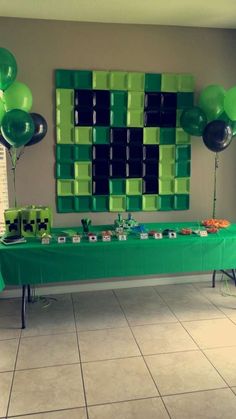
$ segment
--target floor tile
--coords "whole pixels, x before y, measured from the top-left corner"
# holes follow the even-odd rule
[[[40,336],[25,338],[21,339],[17,362],[16,369],[24,369],[42,367],[59,365],[77,363],[80,361],[79,356],[76,333],[68,333],[66,334],[62,334],[47,336]]]
[[[140,348],[141,352],[145,355],[172,352],[182,351],[186,350],[197,349],[196,345],[188,334],[182,326],[178,323],[169,323],[167,324],[148,325],[140,326],[136,326],[132,327],[133,332]]]
[[[60,366],[20,371],[16,371],[13,384],[10,403],[9,416],[22,415],[32,413],[42,412],[59,409],[69,409],[75,407],[80,407],[84,406],[84,398],[81,374],[80,365],[74,365]]]
[[[149,367],[151,373],[156,383],[161,395],[165,395],[176,394],[184,392],[196,391],[210,389],[225,387],[226,384],[215,370],[210,363],[200,351],[192,351],[188,352],[183,352],[150,356],[144,357]]]
[[[5,316],[0,317],[0,340],[8,339],[19,338],[21,333],[21,322],[20,315],[18,316],[9,316],[3,317]]]
[[[63,311],[67,310],[72,309],[72,298],[70,293],[64,294],[51,294],[43,296],[38,296],[37,293],[37,289],[36,292],[36,296],[32,303],[28,304],[28,310],[31,310],[35,312],[38,311],[49,311],[47,312],[58,310],[63,310]]]
[[[236,345],[236,325],[232,323],[229,319],[225,318],[226,319],[216,319],[197,321],[188,322],[184,322],[183,325],[190,334],[196,343],[202,348],[210,348],[228,346],[232,346]]]
[[[86,412],[85,408],[80,408],[78,409],[74,409],[58,411],[43,413],[30,415],[13,417],[11,418],[24,419],[87,419]]]
[[[6,340],[0,341],[0,372],[7,371],[12,371],[14,368],[16,359],[16,355],[18,346],[18,339],[12,339],[10,340]]]
[[[236,293],[236,289],[233,283],[231,281],[227,286],[223,283],[217,283],[215,288],[213,288],[207,283],[198,283],[194,284],[197,289],[199,289],[202,294],[207,298],[220,310],[228,317],[236,319],[236,306],[235,301]]]
[[[81,308],[85,308],[88,306],[92,307],[93,306],[99,307],[117,306],[117,301],[115,296],[112,290],[103,290],[99,291],[93,291],[87,292],[73,293],[72,296],[73,301],[75,306],[77,305]]]
[[[216,390],[184,394],[164,397],[164,402],[172,418],[177,419],[235,419],[236,415],[236,397],[229,388]]]
[[[123,401],[148,397],[154,397],[158,395],[157,390],[150,375],[142,358],[125,358],[127,359],[111,360],[87,363],[83,364],[83,372],[88,405],[95,404],[99,404],[119,401]]]
[[[236,396],[236,387],[231,387],[231,389],[235,394]]]
[[[167,413],[161,398],[150,398],[150,399],[116,403],[104,405],[99,406],[89,407],[88,411],[89,413],[89,419],[112,419],[110,418],[119,419],[141,419],[145,418],[150,419],[170,419]]]
[[[13,299],[0,299],[0,316],[10,316],[14,315],[15,316],[19,314],[20,316],[21,304],[21,299],[19,298],[15,298]]]
[[[82,361],[91,361],[111,359],[118,358],[122,358],[136,356],[140,355],[140,352],[132,334],[129,328],[116,328],[114,329],[109,329],[93,331],[83,332],[79,332],[79,342],[81,357]]]
[[[208,358],[217,370],[223,377],[226,381],[229,386],[236,386],[236,366],[235,347],[230,347],[226,348],[220,348],[205,350],[204,352]]]
[[[130,325],[152,324],[166,322],[177,322],[176,318],[152,287],[142,287],[140,288],[126,289],[120,290],[116,290],[115,292],[118,298],[128,320]]]
[[[10,391],[12,380],[13,373],[11,372],[2,372],[4,373],[0,373],[0,390],[1,388],[0,395],[0,417],[4,417],[6,415],[7,411],[8,402],[10,393]]]

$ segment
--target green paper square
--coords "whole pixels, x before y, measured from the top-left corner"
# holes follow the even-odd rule
[[[177,95],[177,108],[180,109],[185,109],[192,108],[194,105],[194,94],[192,93],[184,93],[178,92]]]
[[[190,160],[191,156],[191,146],[189,145],[178,145],[180,146],[176,146],[176,159],[177,161],[182,160]]]
[[[126,195],[141,195],[142,193],[142,179],[134,178],[130,178],[132,179],[126,179]]]
[[[74,71],[74,88],[77,89],[92,89],[92,71],[82,70],[76,70],[78,71]]]
[[[176,147],[173,145],[160,145],[159,148],[159,160],[163,163],[170,163],[175,161],[175,151]]]
[[[74,132],[75,130],[75,143],[78,144],[92,144],[92,127],[75,127]]]
[[[75,199],[75,210],[78,212],[90,212],[92,209],[92,197],[90,196],[76,196]]]
[[[171,144],[175,144],[175,128],[160,128],[160,143],[161,145],[166,144],[166,145]]]
[[[175,174],[175,164],[174,162],[170,163],[163,162],[165,163],[159,162],[159,174],[160,178],[174,178]]]
[[[178,88],[178,79],[176,74],[168,73],[164,73],[162,74],[161,83],[161,91],[164,92],[177,92]]]
[[[124,196],[118,195],[120,196],[111,195],[109,198],[109,210],[112,212],[122,212],[126,211],[126,196]]]
[[[112,110],[126,109],[127,107],[127,98],[128,94],[127,91],[111,91],[110,94],[110,105]]]
[[[129,72],[128,75],[128,90],[133,91],[142,91],[144,90],[145,78],[145,74],[140,72]]]
[[[176,144],[190,144],[191,138],[189,134],[185,132],[182,128],[176,128]]]
[[[174,209],[177,210],[188,210],[189,208],[189,195],[175,195],[174,198]]]
[[[175,179],[169,178],[159,178],[159,193],[162,195],[172,195],[174,192],[175,187],[174,180]]]
[[[142,196],[138,195],[139,196],[127,196],[127,211],[142,211]]]
[[[85,196],[87,195],[91,195],[92,193],[92,181],[90,180],[83,179],[79,178],[81,179],[75,181],[76,196],[77,195]]]
[[[62,213],[75,212],[75,198],[72,196],[68,196],[62,197],[64,196],[58,196],[57,199],[57,209],[59,213]]]
[[[59,179],[74,179],[74,164],[72,163],[57,163],[56,168],[56,177]]]
[[[143,127],[143,111],[137,110],[127,111],[127,126],[130,127]]]
[[[109,193],[112,195],[124,195],[126,192],[126,183],[125,179],[110,179],[109,182]]]
[[[108,127],[94,127],[93,130],[93,143],[98,144],[109,144],[110,140],[110,128]]]
[[[167,211],[174,210],[174,196],[172,195],[159,195],[159,200],[160,208],[158,208],[162,211]]]
[[[73,71],[69,70],[57,70],[55,71],[56,87],[59,88],[64,88],[64,89],[68,88],[68,89],[72,88],[72,89],[74,88],[74,84]]]
[[[58,195],[63,196],[71,196],[75,195],[75,185],[74,180],[57,180],[57,189]]]
[[[146,73],[145,76],[145,91],[148,92],[160,92],[161,90],[161,74],[150,73]]]
[[[90,179],[92,175],[92,163],[90,162],[76,162],[75,161],[74,166],[75,179]]]
[[[109,211],[109,197],[105,195],[100,195],[102,196],[93,196],[92,199],[92,210],[98,212],[105,212]]]
[[[66,107],[65,109],[61,104],[61,107],[56,109],[56,125],[59,126],[68,126],[68,125],[72,128],[74,125],[74,113],[73,108]]]
[[[157,211],[159,208],[159,200],[158,195],[151,194],[149,195],[147,194],[142,196],[142,205],[143,211]]]
[[[128,85],[127,84],[127,72],[117,71],[111,71],[110,74],[110,78],[109,83],[111,91],[112,90],[127,90]]]
[[[133,92],[128,92],[128,109],[133,110],[139,110],[143,112],[144,104],[144,92],[135,92],[131,91]]]
[[[107,71],[93,71],[93,89],[102,90],[109,90],[109,72]]]
[[[113,111],[112,109],[110,112],[110,125],[113,127],[126,127],[126,118],[127,116],[126,111],[116,109]]]
[[[176,177],[190,177],[191,168],[190,161],[184,161],[186,160],[182,161],[176,162],[176,174],[175,172]]]
[[[159,144],[160,140],[160,128],[158,127],[145,127],[143,131],[143,143],[146,144],[151,144],[156,145],[154,144]]]
[[[56,133],[57,143],[60,144],[74,144],[74,127],[69,124],[67,125],[60,125],[56,127]]]
[[[177,76],[178,92],[193,92],[194,90],[194,85],[195,83],[194,78],[192,74],[180,74]]]
[[[181,123],[180,122],[181,116],[183,112],[183,110],[181,109],[177,109],[176,112],[176,126],[177,128],[181,127]]]
[[[63,107],[66,108],[70,108],[74,106],[74,90],[72,89],[58,89],[60,88],[56,89],[56,106],[59,108]]]
[[[175,183],[174,192],[177,194],[189,194],[190,190],[190,179],[188,178],[177,178],[175,179]]]
[[[72,145],[63,144],[61,145],[57,145],[56,148],[56,157],[58,162],[73,162],[75,158],[75,147]]]
[[[75,145],[75,160],[82,161],[91,161],[92,159],[92,146],[88,145]]]

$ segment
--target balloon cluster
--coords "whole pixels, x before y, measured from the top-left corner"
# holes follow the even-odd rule
[[[0,143],[10,151],[12,147],[16,149],[22,146],[30,146],[35,144],[42,140],[46,134],[47,130],[47,124],[45,119],[39,114],[33,113],[29,113],[32,107],[32,94],[29,88],[23,83],[15,81],[17,73],[17,64],[15,59],[11,52],[4,48],[0,48],[0,130]]]
[[[182,128],[188,133],[195,136],[202,136],[204,143],[208,149],[214,152],[221,152],[229,145],[234,135],[236,135],[236,86],[226,91],[221,85],[209,85],[200,92],[199,100],[197,106],[184,110],[181,115],[180,122]]]

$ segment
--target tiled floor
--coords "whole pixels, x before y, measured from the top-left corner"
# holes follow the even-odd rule
[[[20,300],[0,300],[0,418],[37,419],[220,419],[236,419],[236,297],[222,295],[220,282],[214,290],[208,282],[189,285],[165,285],[153,287],[134,288],[56,296],[30,304],[28,308],[27,329],[20,331]],[[236,288],[230,283],[229,292],[236,295]]]

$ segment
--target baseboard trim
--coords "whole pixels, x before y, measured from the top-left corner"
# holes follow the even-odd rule
[[[36,287],[37,295],[62,294],[78,292],[118,289],[125,288],[149,286],[161,285],[180,284],[209,281],[210,285],[213,274],[209,273],[207,274],[183,275],[179,276],[143,277],[129,279],[125,278],[121,278],[115,279],[115,278],[92,281],[70,282],[61,284],[55,283]],[[21,287],[8,287],[0,294],[0,298],[15,298],[21,296]]]

